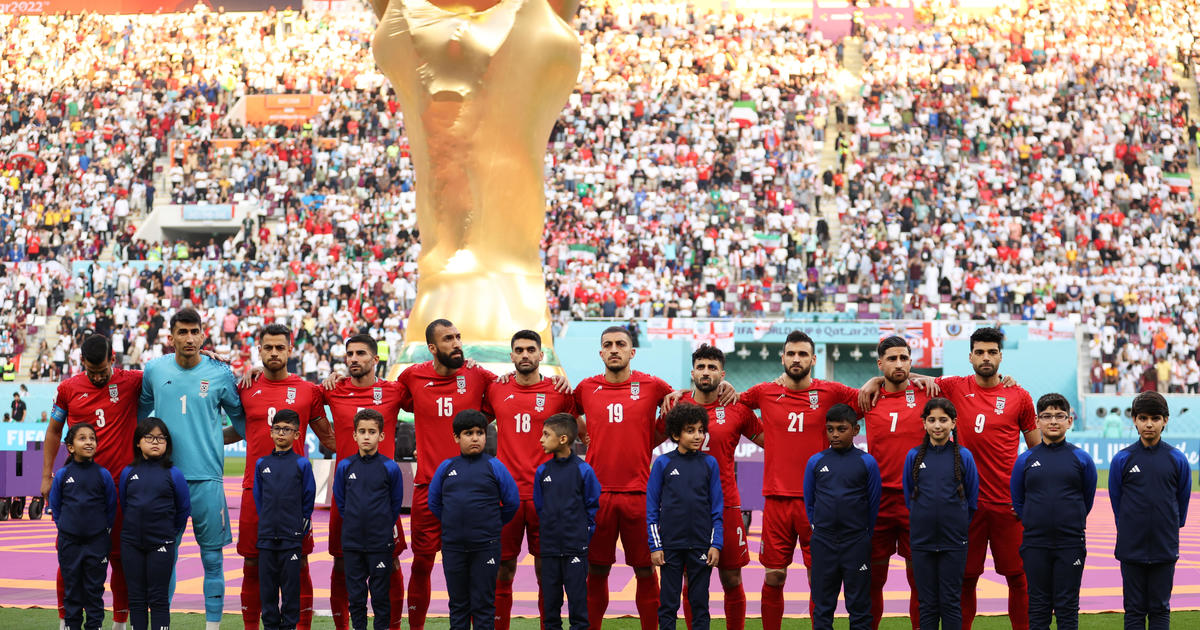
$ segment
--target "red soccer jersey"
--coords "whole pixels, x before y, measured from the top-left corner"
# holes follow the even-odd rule
[[[65,423],[67,427],[83,423],[91,424],[96,429],[97,443],[94,461],[110,472],[114,480],[118,480],[122,470],[133,462],[132,442],[138,419],[138,402],[142,388],[142,372],[114,368],[107,384],[99,389],[83,374],[78,374],[65,380],[59,385],[52,413],[53,420]]]
[[[378,449],[386,458],[392,458],[394,453],[397,416],[401,408],[402,401],[407,394],[402,385],[395,382],[377,380],[374,385],[367,387],[357,387],[352,385],[350,379],[340,381],[335,389],[325,392],[326,403],[329,407],[335,437],[338,460],[358,454],[358,447],[354,437],[354,417],[359,409],[373,409],[381,413],[384,419],[384,430]]]
[[[587,430],[590,441],[585,460],[594,470],[604,492],[646,492],[655,433],[662,431],[661,419],[656,419],[656,413],[661,401],[673,390],[665,381],[645,373],[633,371],[629,380],[619,383],[608,383],[603,375],[593,376],[583,380],[575,389],[575,407],[587,418]]]
[[[496,379],[495,375],[482,367],[460,368],[450,376],[437,375],[432,360],[410,366],[399,375],[397,382],[408,388],[404,408],[414,413],[417,444],[417,468],[414,483],[418,485],[428,484],[437,468],[443,460],[460,455],[460,449],[455,441],[452,426],[454,415],[465,409],[475,409],[491,414],[490,407],[485,406],[485,395],[488,385]]]
[[[299,434],[294,444],[294,450],[301,455],[305,454],[306,429],[311,419],[325,417],[325,398],[322,388],[295,375],[289,375],[284,379],[275,382],[262,376],[246,388],[239,388],[239,394],[246,417],[246,469],[243,481],[243,489],[252,489],[256,461],[260,458],[271,454],[275,447],[270,431],[271,424],[277,411],[290,408],[300,416]]]
[[[1036,416],[1033,402],[1028,392],[1020,387],[1004,387],[982,388],[977,384],[974,376],[938,377],[937,382],[944,394],[953,404],[957,412],[957,438],[960,444],[968,449],[974,457],[980,478],[980,502],[1011,504],[1011,473],[1017,457],[1022,434],[1036,428]]]
[[[497,457],[506,466],[516,482],[522,500],[533,500],[533,476],[538,465],[550,459],[542,450],[541,441],[542,426],[546,419],[557,413],[575,414],[574,398],[569,394],[557,392],[551,379],[545,378],[532,386],[522,386],[511,380],[506,383],[492,382],[487,389],[486,400],[494,412],[497,430]]]
[[[756,415],[743,404],[721,405],[718,401],[700,406],[706,409],[709,418],[707,434],[701,450],[712,455],[717,462],[719,468],[725,509],[741,507],[740,496],[735,473],[735,452],[742,436],[751,439],[763,432],[761,423]],[[691,391],[686,391],[680,401],[696,404]]]
[[[911,386],[902,391],[893,393],[881,391],[879,401],[864,417],[868,451],[877,461],[881,476],[883,488],[902,492],[903,465],[909,451],[923,442],[925,433],[923,422],[920,415],[929,397],[923,390]]]
[[[763,496],[802,497],[805,466],[809,458],[828,447],[825,424],[826,413],[834,405],[840,403],[848,404],[857,409],[857,390],[836,382],[812,379],[811,388],[801,391],[793,391],[772,382],[758,384],[743,393],[739,401],[750,408],[760,410],[764,436],[764,469]]]

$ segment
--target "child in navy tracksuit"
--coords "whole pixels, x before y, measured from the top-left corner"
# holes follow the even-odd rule
[[[298,413],[290,409],[283,409],[275,413],[270,434],[276,447],[272,454],[259,458],[255,466],[253,496],[259,518],[257,544],[259,555],[258,569],[262,610],[261,614],[264,630],[294,630],[299,621],[301,582],[301,571],[304,560],[303,542],[310,529],[315,499],[315,479],[309,459],[293,451],[293,443],[299,434],[300,420]]]
[[[846,604],[851,630],[870,630],[872,623],[870,604],[871,538],[879,508],[881,493],[881,476],[874,457],[854,447],[853,440],[859,430],[858,416],[849,405],[836,404],[826,413],[826,433],[831,447],[811,457],[807,464],[803,483],[806,513],[813,530],[811,542],[812,568],[813,630],[831,630],[839,592],[844,582]]]
[[[386,630],[389,625],[390,608],[389,595],[390,579],[393,569],[394,527],[403,507],[404,487],[400,469],[394,461],[379,454],[378,449],[384,426],[383,415],[372,409],[361,409],[354,417],[355,439],[359,447],[359,454],[340,461],[335,471],[333,489],[335,501],[343,520],[342,541],[348,603],[353,630],[367,630],[367,600],[368,590],[375,615],[374,630]]]
[[[1061,394],[1051,393],[1043,396],[1035,403],[1042,442],[1017,457],[1011,479],[1011,492],[1014,509],[1023,526],[1023,541],[1020,549],[1028,584],[1030,630],[1048,630],[1052,614],[1056,619],[1059,630],[1078,629],[1079,595],[1086,554],[1085,528],[1087,516],[1092,507],[1096,490],[1097,474],[1094,462],[1087,452],[1066,441],[1066,434],[1073,422],[1069,403]]]
[[[110,546],[110,532],[114,523],[117,499],[115,486],[108,471],[92,462],[97,443],[95,430],[90,424],[78,424],[69,428],[64,440],[70,459],[55,475],[49,494],[49,504],[58,530],[57,553],[64,585],[64,623],[69,630],[99,630],[104,618],[103,592]]]
[[[971,452],[950,439],[956,424],[956,411],[950,400],[935,397],[927,402],[922,412],[926,436],[922,445],[913,449],[907,454],[904,467],[903,488],[906,504],[910,513],[910,545],[919,605],[919,628],[931,630],[958,630],[962,627],[961,592],[967,558],[969,523],[977,507],[979,484],[978,473]]]
[[[428,486],[428,508],[442,523],[442,559],[448,594],[450,629],[455,630],[489,630],[494,627],[495,591],[501,551],[500,535],[504,524],[511,520],[519,506],[519,492],[511,475],[500,461],[485,453],[487,417],[477,410],[463,410],[455,416],[452,427],[462,455],[442,461]]]
[[[712,568],[717,565],[723,542],[723,498],[718,465],[712,456],[701,452],[708,426],[708,414],[703,408],[690,404],[680,404],[671,409],[663,419],[667,435],[678,444],[677,448],[658,457],[653,463],[648,480],[646,500],[648,536],[652,563],[661,568],[659,616],[659,630],[675,630],[683,579],[686,572],[693,630],[708,630],[710,621],[709,606],[709,585]]]
[[[562,630],[561,612],[564,590],[568,601],[570,630],[585,630],[589,627],[587,603],[588,548],[595,528],[595,518],[601,494],[601,486],[592,468],[573,453],[572,447],[577,437],[578,428],[575,417],[561,412],[552,416],[544,422],[542,437],[543,450],[554,457],[538,466],[534,478],[533,499],[538,515],[541,530],[555,533],[542,539],[540,548],[541,568],[541,588],[544,599],[543,624],[546,630]]]
[[[139,422],[134,432],[134,462],[121,472],[119,494],[122,511],[122,525],[120,541],[130,608],[129,619],[134,630],[160,630],[170,625],[169,585],[175,566],[177,533],[183,530],[190,515],[190,493],[183,473],[172,465],[172,443],[168,428],[160,418],[150,417]]]
[[[1115,557],[1120,561],[1123,586],[1125,628],[1146,628],[1148,623],[1151,630],[1168,628],[1170,623],[1170,604],[1175,566],[1179,556],[1179,531],[1185,524],[1191,490],[1191,470],[1186,457],[1178,450],[1160,439],[1169,419],[1169,409],[1165,398],[1153,391],[1137,395],[1132,404],[1133,421],[1140,437],[1139,441],[1118,452],[1109,465],[1109,492],[1117,530]]]

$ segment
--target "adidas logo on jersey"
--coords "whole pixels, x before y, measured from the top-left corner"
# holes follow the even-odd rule
[[[678,470],[677,469],[673,469],[670,474],[670,476],[679,476],[680,474]]]
[[[823,466],[818,472],[829,472],[829,470],[827,466]]]
[[[1140,473],[1141,471],[1138,465],[1135,464],[1129,471],[1129,473]]]
[[[869,571],[869,568],[867,564],[863,564],[860,568],[859,571],[861,572],[865,571]]]
[[[570,563],[573,564],[579,563],[582,561],[578,558],[580,557],[573,557]]]
[[[75,482],[73,478],[74,477],[68,477],[64,483],[73,483]]]
[[[447,476],[457,476],[457,471],[455,470],[451,470],[448,474]]]
[[[381,561],[381,562],[378,563],[375,568],[386,568],[386,567],[385,563]]]
[[[293,554],[290,559],[291,560],[293,561],[298,560],[298,556],[297,554]]]
[[[1039,467],[1041,466],[1040,461],[1036,461],[1030,466],[1031,468],[1035,467]]]
[[[351,473],[348,477],[348,479],[356,479],[356,477],[355,473]]]
[[[546,482],[551,482],[552,480],[550,475],[548,475],[541,481]]]
[[[1081,559],[1077,559],[1073,564],[1073,566],[1081,566],[1082,564]]]
[[[490,565],[496,565],[495,560],[496,559],[492,558],[485,564]]]
[[[161,546],[157,551],[158,552],[167,552],[165,546]]]
[[[271,472],[269,467],[267,467],[262,470],[263,474],[267,474]]]
[[[129,479],[130,481],[139,479],[139,477],[137,474],[133,474]]]
[[[108,558],[107,557],[103,557],[101,561],[101,564],[105,564],[108,562]]]
[[[926,467],[926,466],[925,462],[922,462],[918,468],[921,469],[925,469]]]

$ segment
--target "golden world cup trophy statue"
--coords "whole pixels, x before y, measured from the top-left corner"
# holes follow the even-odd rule
[[[539,331],[548,350],[553,340],[540,252],[546,210],[544,160],[550,132],[577,80],[580,64],[580,38],[570,23],[579,5],[577,0],[435,0],[372,0],[379,22],[372,45],[376,62],[396,91],[415,169],[416,209],[421,242],[417,296],[408,320],[405,348],[392,362],[411,363],[427,356],[424,332],[427,323],[442,317],[455,322],[474,358],[482,362],[507,361],[510,336],[520,328]],[[503,350],[502,356],[481,349]]]

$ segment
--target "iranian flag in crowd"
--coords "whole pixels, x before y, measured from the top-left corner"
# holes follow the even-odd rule
[[[754,232],[754,238],[755,242],[766,247],[769,251],[779,247],[782,239],[780,234],[772,234],[760,232]]]
[[[735,102],[729,117],[743,127],[749,127],[757,123],[759,119],[756,105],[753,101],[747,100],[744,100]]]
[[[1164,177],[1170,188],[1171,192],[1180,193],[1188,191],[1191,186],[1191,179],[1189,173],[1165,173]]]
[[[869,122],[868,134],[872,137],[877,138],[884,137],[890,135],[891,132],[889,124],[880,120]]]
[[[597,248],[591,245],[576,243],[568,246],[568,250],[566,258],[569,260],[579,260],[592,261],[596,260],[597,254]]]

